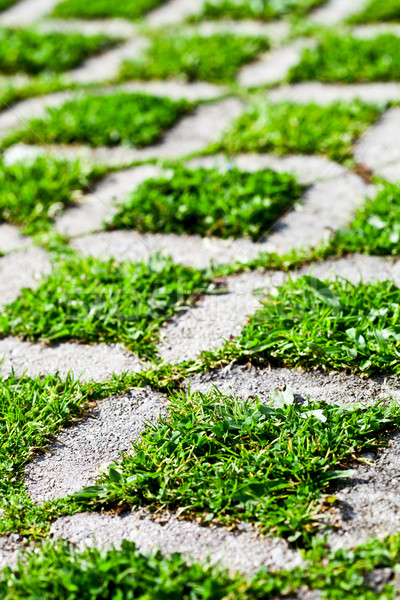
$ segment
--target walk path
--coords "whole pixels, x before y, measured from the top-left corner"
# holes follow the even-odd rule
[[[318,155],[239,154],[227,157],[210,148],[249,106],[248,90],[259,87],[265,101],[314,102],[322,106],[338,101],[348,102],[357,99],[370,103],[400,102],[400,85],[397,81],[343,85],[306,82],[290,85],[286,80],[289,70],[299,62],[303,49],[317,46],[315,38],[291,38],[287,20],[265,25],[256,22],[202,24],[204,38],[216,29],[270,36],[272,49],[240,69],[234,86],[178,80],[118,83],[116,79],[123,60],[140,57],[149,43],[146,31],[169,25],[177,25],[202,12],[203,0],[170,0],[148,14],[143,25],[122,20],[63,21],[49,16],[57,0],[22,0],[0,15],[0,25],[21,27],[35,22],[41,31],[80,30],[87,34],[102,32],[122,38],[119,46],[85,62],[67,74],[65,80],[79,85],[94,84],[89,93],[111,96],[115,91],[142,92],[196,103],[196,107],[168,131],[160,142],[146,148],[64,145],[18,144],[7,149],[3,160],[10,165],[41,155],[64,159],[79,158],[114,169],[88,192],[80,195],[75,206],[63,210],[55,219],[55,231],[66,238],[71,248],[81,255],[125,261],[147,260],[155,251],[170,255],[176,263],[200,269],[254,259],[262,252],[283,252],[317,246],[333,231],[347,226],[357,208],[377,193],[376,183],[361,175],[363,171]],[[159,160],[180,161],[188,167],[216,168],[223,173],[235,166],[248,173],[269,168],[294,175],[306,188],[302,198],[259,241],[158,233],[141,233],[130,229],[105,231],[102,224],[113,217],[127,194],[147,180],[167,173],[171,166]],[[301,554],[282,539],[260,536],[247,524],[237,530],[185,521],[168,512],[159,517],[142,510],[123,515],[90,513],[61,517],[51,527],[51,534],[81,544],[119,545],[123,539],[134,540],[143,551],[159,546],[164,554],[178,551],[203,561],[207,555],[231,568],[253,573],[260,565],[280,570],[302,564]],[[180,312],[162,326],[158,344],[159,357],[167,364],[197,359],[201,351],[217,348],[240,333],[242,326],[260,304],[255,289],[271,290],[286,280],[310,273],[319,278],[340,276],[356,282],[393,280],[400,288],[400,265],[396,258],[358,255],[311,264],[289,274],[279,271],[249,271],[224,278],[225,292],[219,295],[203,295],[191,309]],[[66,496],[94,482],[102,467],[126,452],[147,423],[168,412],[168,395],[148,388],[134,389],[119,397],[106,398],[93,407],[87,419],[62,431],[46,452],[33,459],[26,467],[26,486],[34,502]],[[370,404],[389,396],[400,399],[400,386],[395,378],[368,379],[343,373],[303,372],[287,369],[267,369],[232,366],[189,378],[192,390],[208,391],[214,386],[244,399],[257,394],[264,403],[275,388],[287,383],[300,397],[341,403],[351,401]],[[400,450],[397,432],[390,446],[366,465],[358,466],[354,481],[341,488],[339,499],[351,507],[350,518],[342,520],[339,509],[333,511],[328,541],[334,548],[354,546],[373,536],[381,538],[400,529],[400,506],[398,491]],[[153,366],[119,344],[64,343],[50,346],[8,336],[0,340],[1,375],[26,372],[30,375],[71,371],[83,380],[106,381],[114,374],[142,372]],[[4,305],[16,299],[25,287],[37,289],[54,267],[50,253],[13,225],[0,223],[0,303]],[[355,163],[392,183],[400,179],[400,108],[392,107],[358,140],[353,149]],[[25,125],[29,119],[45,117],[46,111],[85,93],[80,88],[27,99],[0,112],[0,140]],[[310,14],[310,21],[327,26],[339,24],[367,3],[332,0]],[[15,560],[16,541],[6,536],[0,539],[0,565]],[[357,33],[365,38],[373,26]]]

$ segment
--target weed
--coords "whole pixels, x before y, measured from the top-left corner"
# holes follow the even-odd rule
[[[53,12],[53,17],[66,18],[101,19],[111,17],[118,18],[123,18],[135,20],[143,16],[147,12],[159,6],[164,0],[126,0],[122,3],[118,2],[114,3],[107,0],[92,0],[84,4],[78,0],[65,0],[57,4]]]

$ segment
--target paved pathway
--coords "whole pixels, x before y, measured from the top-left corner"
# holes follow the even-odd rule
[[[88,194],[80,198],[78,205],[65,211],[56,221],[56,231],[71,237],[70,246],[83,255],[133,260],[146,258],[154,251],[166,252],[182,264],[206,269],[212,262],[223,263],[254,258],[261,251],[285,251],[319,243],[329,230],[346,226],[357,206],[377,190],[357,174],[320,156],[238,155],[234,163],[244,171],[254,171],[268,167],[293,174],[308,187],[300,207],[286,214],[262,241],[206,239],[191,235],[140,234],[134,231],[101,231],[103,220],[115,214],[116,202],[148,178],[163,172],[162,164],[131,165],[136,162],[160,159],[182,159],[186,165],[229,168],[229,161],[220,155],[190,157],[214,143],[246,107],[245,94],[236,95],[224,86],[177,81],[155,82],[130,82],[121,86],[109,85],[124,58],[138,56],[147,43],[143,29],[125,21],[64,22],[46,17],[58,0],[22,0],[0,16],[0,25],[20,26],[36,22],[42,30],[80,29],[85,32],[105,32],[122,36],[121,45],[71,71],[66,78],[80,84],[95,84],[97,93],[106,95],[116,90],[141,90],[161,96],[205,102],[168,132],[160,143],[144,150],[123,148],[43,147],[19,145],[6,151],[5,160],[10,163],[45,152],[68,158],[78,156],[116,168]],[[76,542],[118,544],[124,539],[133,539],[143,550],[160,545],[163,552],[182,551],[200,559],[211,553],[212,559],[249,572],[264,564],[277,569],[301,564],[301,558],[284,540],[255,538],[249,527],[236,531],[184,522],[168,513],[163,524],[144,510],[127,516],[88,514],[63,517],[51,526],[53,534]],[[26,483],[34,501],[64,496],[95,480],[99,467],[117,457],[142,430],[145,421],[167,411],[168,398],[147,388],[119,398],[104,399],[93,411],[94,418],[62,433],[46,454],[37,458],[26,468]],[[201,350],[214,348],[239,332],[242,325],[257,306],[254,289],[279,285],[288,275],[280,272],[262,273],[256,271],[226,278],[227,293],[221,296],[204,296],[192,310],[180,314],[162,328],[159,351],[163,361],[179,362],[197,357]],[[299,61],[303,47],[315,45],[313,39],[286,40],[289,28],[285,21],[264,26],[254,22],[235,26],[257,34],[263,31],[273,39],[273,49],[239,71],[238,84],[247,89],[266,84],[265,99],[326,103],[336,100],[400,101],[400,84],[325,85],[318,83],[285,84],[287,71]],[[244,397],[256,393],[266,400],[276,385],[290,384],[296,393],[329,401],[360,400],[373,403],[377,397],[400,396],[398,381],[371,380],[338,374],[295,372],[287,369],[269,370],[234,368],[193,378],[192,389],[208,389],[213,384]],[[149,367],[120,345],[94,345],[68,344],[44,346],[9,337],[0,341],[1,374],[14,370],[31,374],[73,371],[76,376],[100,381],[109,378],[112,372],[139,371]],[[345,501],[355,506],[356,518],[345,523],[331,538],[332,546],[354,545],[372,535],[382,536],[400,528],[400,503],[396,488],[387,482],[399,473],[400,447],[397,437],[366,475],[361,467],[359,471],[368,483],[342,492]],[[51,269],[50,257],[14,227],[5,224],[0,226],[0,290],[1,303],[13,301],[23,287],[36,287]],[[390,181],[400,178],[400,108],[391,108],[363,137],[354,148],[355,160]],[[358,256],[306,267],[301,273],[312,271],[317,276],[342,275],[354,281],[392,279],[400,286],[400,265],[392,259]],[[0,112],[0,138],[4,137],[29,118],[42,116],[47,107],[58,106],[79,92],[62,92],[24,101]],[[175,24],[201,11],[202,0],[171,0],[147,16],[146,25],[152,27]],[[317,24],[337,24],[362,7],[363,1],[332,0],[310,16]],[[0,540],[0,564],[15,555],[15,544]],[[230,23],[202,24],[204,32],[233,29]],[[366,27],[359,35],[368,36]]]

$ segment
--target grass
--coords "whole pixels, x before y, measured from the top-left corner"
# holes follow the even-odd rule
[[[98,96],[91,96],[69,101],[58,108],[48,108],[46,117],[42,119],[31,119],[25,128],[12,134],[2,143],[6,146],[19,142],[33,143],[88,144],[92,146],[112,146],[121,145],[142,147],[158,141],[165,130],[175,124],[179,117],[187,113],[192,106],[185,101],[173,101],[167,98],[159,98],[139,93],[119,93],[114,95]]]
[[[8,222],[21,226],[24,233],[32,235],[48,229],[55,217],[63,208],[73,205],[75,197],[81,192],[88,189],[102,173],[101,169],[89,169],[78,162],[69,163],[48,157],[40,157],[31,162],[22,162],[7,166],[0,161],[0,222]]]
[[[336,161],[340,162],[351,157],[353,144],[382,113],[384,108],[365,104],[358,101],[347,103],[337,102],[325,107],[314,104],[298,104],[287,102],[270,104],[263,98],[257,98],[246,112],[240,116],[218,145],[217,149],[231,153],[246,152],[274,152],[282,155],[290,153],[311,154],[323,154]]]
[[[70,340],[88,343],[123,343],[129,349],[146,358],[156,357],[155,344],[159,327],[185,305],[192,295],[206,291],[210,285],[204,275],[199,271],[174,264],[171,259],[154,256],[148,263],[143,262],[135,263],[127,262],[118,264],[112,260],[101,260],[93,258],[73,257],[59,265],[37,290],[24,289],[15,301],[5,306],[0,317],[0,336],[17,335],[24,339],[45,341],[53,343]]]
[[[205,37],[197,34],[166,33],[157,35],[153,38],[152,44],[140,60],[126,61],[122,66],[120,75],[122,79],[165,79],[178,76],[189,81],[202,80],[217,83],[229,83],[234,79],[241,66],[257,57],[257,55],[269,48],[269,41],[263,37],[236,35],[228,33],[219,33]]]
[[[143,17],[145,13],[158,7],[165,0],[127,0],[123,3],[115,2],[111,2],[108,0],[92,0],[87,3],[83,3],[78,0],[64,0],[57,5],[54,10],[52,16],[59,18],[101,19],[110,17],[131,19],[134,20]]]
[[[0,497],[7,499],[13,489],[21,489],[23,476],[23,467],[30,459],[54,437],[65,423],[77,418],[85,401],[86,395],[80,383],[73,380],[69,377],[63,380],[57,375],[52,375],[34,378],[24,377],[18,378],[13,374],[8,377],[0,377]]]
[[[85,36],[78,33],[60,33],[56,32],[42,33],[33,30],[25,29],[14,30],[8,29],[0,29],[0,73],[5,74],[12,74],[20,72],[36,74],[44,72],[59,73],[75,67],[86,58],[94,54],[99,53],[115,44],[116,40],[111,39],[103,35]]]
[[[223,238],[247,236],[256,241],[271,227],[273,223],[301,197],[304,187],[298,184],[292,176],[268,170],[246,173],[234,168],[223,174],[214,169],[201,169],[191,170],[180,167],[160,178],[148,180],[142,184],[131,194],[120,208],[109,227],[114,228],[128,227],[142,231],[185,234],[190,233],[205,236],[213,235]]]
[[[296,82],[310,80],[318,80],[322,82],[336,82],[349,83],[383,81],[395,81],[400,79],[400,66],[398,60],[400,49],[400,38],[391,34],[380,35],[373,39],[364,40],[349,36],[327,34],[319,43],[316,49],[304,49],[300,63],[292,68],[289,74],[289,81]]]
[[[292,391],[274,392],[269,406],[261,405],[257,399],[243,403],[216,391],[205,395],[200,393],[175,395],[170,404],[170,417],[149,425],[138,442],[133,443],[131,451],[123,457],[121,463],[112,465],[107,473],[100,477],[97,484],[73,495],[85,507],[146,507],[151,510],[172,509],[179,515],[209,523],[221,523],[232,526],[242,522],[255,523],[263,532],[287,537],[291,542],[308,543],[313,532],[319,529],[322,498],[331,482],[350,474],[342,468],[355,453],[384,443],[383,432],[395,428],[400,421],[400,407],[393,405],[389,407],[380,404],[367,408],[331,405],[315,402],[295,404]]]
[[[254,1],[250,0],[207,0],[205,4],[202,16],[206,18],[213,19],[229,18],[234,19],[254,19],[269,20],[285,16],[296,15],[303,15],[313,8],[323,3],[326,0],[258,0]]]
[[[0,11],[3,11],[15,4],[16,0],[0,0]]]
[[[361,13],[352,16],[347,20],[351,23],[373,23],[383,21],[383,22],[400,21],[400,0],[386,0],[383,2],[380,0],[371,0],[366,6]]]
[[[232,352],[237,357],[252,357],[257,361],[293,367],[320,368],[338,371],[349,370],[370,375],[395,374],[400,373],[400,290],[390,281],[355,285],[343,279],[337,279],[331,282],[319,280],[310,276],[304,276],[294,281],[290,280],[265,298],[261,308],[252,316],[243,330],[239,339],[227,353]]]
[[[299,588],[321,590],[326,600],[341,600],[344,596],[348,600],[394,600],[396,591],[392,582],[373,585],[369,576],[373,573],[378,575],[385,570],[393,573],[397,571],[400,560],[400,542],[398,534],[382,541],[374,540],[352,550],[329,551],[322,543],[317,543],[307,557],[309,564],[290,571],[271,572],[263,568],[250,579],[240,574],[230,574],[224,569],[196,563],[189,565],[181,554],[174,554],[168,558],[157,552],[147,556],[139,552],[133,543],[125,541],[120,549],[102,550],[95,548],[78,549],[64,541],[48,542],[24,554],[24,559],[14,568],[6,568],[0,580],[0,592],[4,600],[36,600],[39,592],[42,600],[56,600],[67,598],[71,600],[98,600],[124,598],[164,600],[226,600],[233,598],[244,600],[272,600],[278,597],[294,597]]]
[[[354,219],[348,228],[337,231],[331,242],[332,250],[336,254],[359,252],[367,254],[384,256],[389,255],[398,256],[400,252],[400,188],[397,184],[383,183],[376,196],[367,200],[358,210]]]

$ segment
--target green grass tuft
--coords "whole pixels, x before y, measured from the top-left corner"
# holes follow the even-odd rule
[[[146,12],[156,8],[166,0],[126,0],[123,2],[110,2],[110,0],[92,0],[84,3],[79,0],[64,0],[57,5],[54,10],[52,16],[59,18],[101,19],[110,17],[119,18],[123,18],[135,20],[144,16]]]
[[[337,231],[331,242],[334,253],[338,254],[359,252],[367,254],[385,256],[389,255],[398,256],[400,252],[400,185],[385,183],[380,186],[377,196],[367,200],[358,210],[354,219],[348,228]]]
[[[342,279],[337,279],[331,282],[319,280],[308,275],[294,281],[289,280],[274,293],[269,294],[262,306],[251,318],[243,330],[238,342],[239,356],[253,355],[257,360],[290,366],[311,368],[320,367],[341,371],[346,369],[370,375],[395,374],[400,373],[400,290],[390,281],[368,284],[360,283],[356,285]]]
[[[81,384],[70,378],[63,380],[56,375],[51,375],[34,379],[25,376],[18,378],[13,374],[8,377],[0,377],[0,496],[7,500],[12,490],[18,489],[22,484],[24,465],[57,434],[63,425],[77,417],[80,411],[86,395]]]
[[[88,57],[115,45],[116,41],[103,35],[87,36],[77,33],[60,33],[56,32],[42,33],[26,29],[15,30],[7,29],[0,29],[0,74],[12,74],[20,72],[25,72],[31,74],[37,74],[43,72],[60,73],[76,66]]]
[[[49,157],[40,157],[32,162],[17,163],[7,166],[0,162],[0,222],[6,222],[13,223],[22,227],[24,233],[31,235],[48,229],[57,214],[64,208],[74,204],[74,199],[78,193],[88,189],[101,176],[102,172],[101,168],[91,169],[84,168],[79,162],[70,163],[59,161]]]
[[[362,12],[351,16],[347,21],[351,23],[371,23],[380,22],[400,21],[400,0],[371,0],[365,7]]]
[[[304,105],[287,102],[270,104],[264,98],[257,98],[249,109],[239,117],[218,146],[221,150],[232,153],[245,152],[275,152],[279,154],[297,153],[304,154],[323,154],[336,161],[341,162],[351,157],[353,144],[382,113],[384,109],[356,101],[351,103],[336,103],[323,107],[313,103]]]
[[[211,19],[220,19],[224,18],[237,19],[256,19],[269,20],[285,16],[296,15],[303,15],[313,8],[323,3],[325,0],[250,0],[206,0],[202,16]]]
[[[181,167],[161,178],[148,180],[139,186],[128,198],[112,221],[111,228],[127,227],[143,231],[186,234],[191,233],[206,236],[212,235],[224,238],[247,236],[256,241],[265,234],[275,221],[301,197],[304,187],[299,185],[292,176],[267,170],[247,174],[235,168],[224,173],[211,169],[189,170]]]
[[[173,101],[167,98],[159,98],[144,94],[119,93],[114,95],[92,96],[69,101],[59,108],[48,108],[46,118],[29,120],[27,127],[10,135],[3,143],[6,146],[19,142],[32,143],[54,143],[65,144],[84,143],[94,146],[111,146],[122,145],[142,147],[158,141],[165,130],[175,124],[177,120],[191,109],[192,105],[185,101]]]
[[[297,404],[290,390],[273,393],[270,406],[261,405],[257,399],[243,403],[216,391],[206,395],[198,393],[177,396],[171,400],[169,420],[160,417],[158,424],[148,426],[138,442],[133,443],[132,450],[122,458],[122,463],[111,466],[107,474],[100,477],[97,485],[86,488],[74,495],[74,499],[92,507],[117,506],[147,507],[151,510],[171,509],[188,518],[197,518],[204,522],[215,522],[233,525],[242,522],[255,523],[263,532],[288,537],[291,542],[307,543],[318,526],[318,506],[331,481],[349,476],[349,472],[338,469],[358,451],[385,443],[382,433],[396,427],[400,421],[400,407],[378,404],[369,408],[329,405],[316,402]]]
[[[289,81],[296,82],[310,80],[318,80],[324,82],[338,82],[349,83],[381,81],[396,81],[400,79],[400,65],[398,59],[400,52],[400,38],[391,34],[380,35],[373,39],[364,40],[349,36],[328,34],[320,42],[316,49],[304,49],[301,61],[289,72]]]
[[[122,79],[166,79],[170,77],[177,76],[190,81],[201,80],[219,83],[228,83],[234,79],[240,67],[257,57],[260,53],[269,49],[269,43],[266,38],[253,36],[234,35],[229,33],[220,33],[205,37],[197,34],[190,34],[169,33],[157,35],[153,39],[152,44],[141,59],[124,62],[120,74]]]
[[[0,316],[0,336],[19,335],[24,339],[57,342],[71,340],[89,343],[105,342],[110,343],[122,342],[129,349],[147,358],[156,357],[155,342],[161,324],[183,307],[191,295],[208,289],[209,283],[200,271],[174,264],[170,258],[154,257],[147,263],[133,263],[127,262],[119,264],[112,260],[101,260],[93,258],[74,257],[59,265],[37,290],[24,289],[16,300],[4,307]]]

